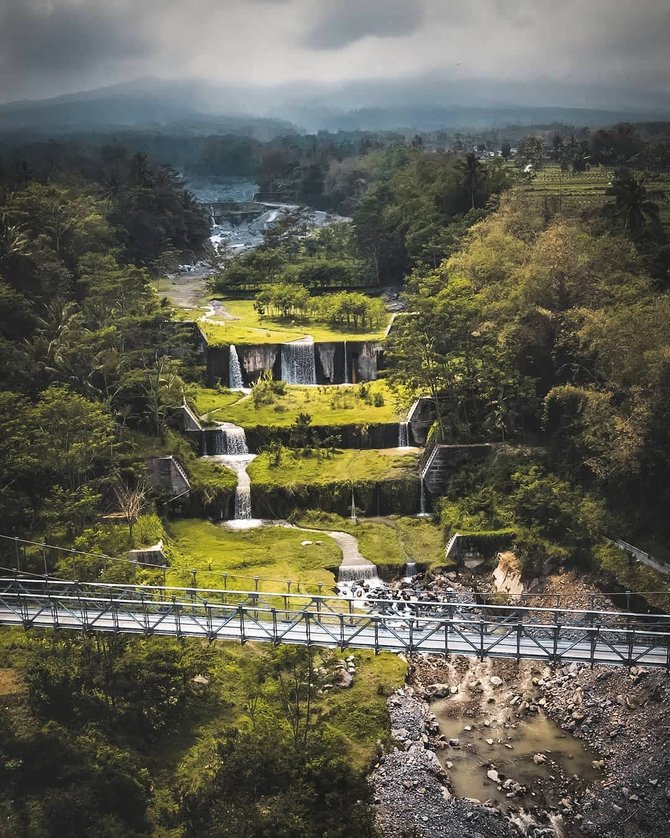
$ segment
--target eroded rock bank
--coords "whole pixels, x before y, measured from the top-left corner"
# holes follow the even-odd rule
[[[381,757],[372,775],[380,829],[387,838],[403,835],[436,838],[519,835],[542,838],[670,838],[670,756],[665,748],[670,735],[670,679],[665,673],[639,668],[591,667],[574,664],[552,668],[538,662],[417,655],[410,657],[407,685],[388,700],[395,748]],[[543,587],[569,597],[574,592],[575,605],[587,596],[585,582],[564,573],[546,580]],[[412,580],[412,592],[418,599],[427,588],[434,597],[443,588],[460,588],[465,580],[449,577]],[[489,581],[482,577],[476,587],[486,589]]]
[[[654,670],[595,667],[578,667],[574,665],[548,673],[538,684],[546,701],[546,713],[563,727],[591,744],[602,756],[607,777],[599,789],[592,789],[581,802],[578,813],[583,833],[591,838],[667,838],[670,834],[670,756],[667,746],[670,735],[670,680],[667,674]]]

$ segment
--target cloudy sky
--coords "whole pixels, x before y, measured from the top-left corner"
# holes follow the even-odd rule
[[[526,104],[626,106],[667,103],[670,97],[668,36],[670,32],[670,0],[0,0],[0,101],[45,97],[146,77],[203,79],[236,87],[270,88],[276,85],[285,92],[313,89],[349,90],[353,105],[369,105],[376,97],[393,96],[425,83],[435,96],[476,90],[481,103],[504,101]]]

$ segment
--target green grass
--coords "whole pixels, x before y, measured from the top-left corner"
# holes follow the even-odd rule
[[[360,341],[383,339],[391,317],[390,313],[379,327],[359,330],[341,329],[304,319],[296,319],[286,322],[266,316],[261,318],[253,307],[253,300],[225,299],[217,296],[233,319],[214,317],[213,321],[200,321],[200,326],[210,344],[246,344],[283,343],[302,338],[308,335],[312,336],[315,342]],[[178,309],[177,316],[184,319],[198,319],[200,315],[205,313],[207,306],[203,304],[197,312],[193,309]]]
[[[293,424],[299,413],[306,413],[312,416],[312,424],[322,426],[354,425],[396,422],[406,416],[406,408],[400,408],[385,381],[375,381],[364,385],[364,389],[359,385],[342,388],[288,386],[284,395],[276,395],[274,403],[256,408],[250,396],[243,396],[229,391],[192,387],[189,393],[199,414],[212,420],[232,422],[246,428],[258,426],[273,426],[286,427]],[[376,394],[382,397],[383,404],[377,407],[370,403]],[[371,398],[365,401],[360,395],[367,390]]]
[[[301,526],[329,530],[338,530],[350,533],[358,539],[360,552],[366,558],[378,565],[404,565],[409,559],[428,567],[444,564],[444,536],[442,528],[429,520],[407,517],[392,516],[383,518],[353,520],[328,513],[314,511],[304,513],[297,522]]]
[[[271,466],[268,454],[260,454],[250,465],[247,470],[253,484],[259,484],[290,489],[296,486],[347,482],[348,481],[376,481],[407,476],[415,473],[418,460],[418,454],[386,454],[376,450],[345,450],[336,452],[333,458],[295,457],[286,453],[279,466]]]
[[[385,652],[375,656],[373,652],[356,651],[351,653],[355,656],[356,670],[353,687],[346,690],[333,690],[320,700],[328,726],[345,738],[355,769],[367,769],[375,757],[378,740],[390,745],[390,728],[386,698],[394,691],[404,685],[407,668],[406,663],[394,655]]]
[[[650,605],[665,610],[670,609],[670,578],[639,562],[631,559],[621,550],[611,545],[604,545],[596,550],[596,558],[602,569],[613,575],[622,588],[634,592],[653,592],[645,596]]]
[[[302,532],[280,527],[270,527],[244,531],[231,531],[199,519],[173,520],[168,529],[170,562],[166,575],[166,584],[182,586],[191,584],[191,570],[197,570],[197,587],[222,587],[224,572],[228,574],[227,588],[246,589],[252,588],[254,576],[283,583],[290,578],[296,584],[292,589],[297,592],[297,583],[301,583],[300,591],[307,585],[310,591],[315,591],[317,582],[324,582],[324,595],[335,584],[335,577],[325,568],[338,566],[341,560],[341,550],[327,535],[320,539],[310,539]],[[266,582],[261,585],[260,590],[277,590],[279,585]],[[303,547],[300,542],[314,540],[313,544]],[[315,544],[316,540],[322,540],[322,545]]]

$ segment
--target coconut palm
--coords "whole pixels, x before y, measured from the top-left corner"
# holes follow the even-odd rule
[[[470,152],[466,154],[465,159],[460,162],[461,180],[461,185],[465,187],[468,191],[471,199],[471,208],[475,209],[475,196],[477,188],[484,176],[484,171],[483,167],[475,153]]]
[[[615,224],[620,225],[632,236],[639,235],[648,224],[659,224],[658,206],[652,199],[646,188],[642,177],[638,177],[626,170],[617,172],[611,185],[605,193],[614,199],[606,203],[603,209],[604,214]]]

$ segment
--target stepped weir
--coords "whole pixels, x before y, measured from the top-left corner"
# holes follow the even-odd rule
[[[310,338],[281,344],[281,377],[287,384],[316,385],[316,367],[314,341]]]

